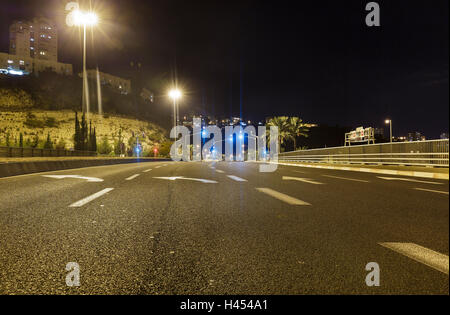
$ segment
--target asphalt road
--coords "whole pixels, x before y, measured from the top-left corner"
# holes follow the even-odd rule
[[[275,173],[260,173],[256,163],[210,163],[157,162],[95,167],[19,176],[0,179],[0,294],[449,294],[448,258],[449,252],[449,181],[378,175],[365,173],[282,166]],[[66,286],[66,264],[75,261],[80,267],[80,287]],[[366,286],[366,264],[376,262],[380,268],[380,286]],[[392,242],[420,247],[418,261],[411,255],[379,244]],[[104,181],[89,181],[83,178],[54,178],[47,175],[74,175],[98,178]],[[435,265],[436,260],[441,267],[446,262],[447,273]]]

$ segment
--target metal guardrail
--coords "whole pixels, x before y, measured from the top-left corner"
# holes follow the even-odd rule
[[[67,157],[72,157],[81,156],[79,157],[88,156],[96,156],[98,153],[91,151],[81,151],[58,149],[50,149],[30,148],[12,147],[8,147],[0,146],[0,157]]]
[[[280,153],[278,157],[280,161],[305,162],[339,164],[365,164],[388,165],[430,166],[433,167],[449,167],[449,139],[444,140],[435,140],[408,142],[400,142],[377,144],[337,147],[295,151]]]

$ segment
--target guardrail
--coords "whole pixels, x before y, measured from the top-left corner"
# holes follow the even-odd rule
[[[285,152],[279,154],[279,161],[304,162],[339,164],[365,164],[388,165],[430,166],[433,167],[449,167],[449,139],[444,140],[435,140],[408,142],[400,142],[340,147],[326,148]]]
[[[12,147],[8,147],[0,146],[0,157],[50,157],[81,156],[79,157],[88,156],[96,156],[98,153],[91,151],[81,151],[58,149],[50,149],[30,148]]]

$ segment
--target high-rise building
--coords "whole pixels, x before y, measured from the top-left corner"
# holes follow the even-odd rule
[[[57,30],[56,26],[51,20],[44,18],[35,18],[31,21],[14,21],[10,28],[10,54],[14,55],[27,56],[37,59],[58,62]]]
[[[43,71],[50,70],[60,74],[68,75],[72,75],[72,65],[58,62],[58,35],[56,26],[51,20],[41,17],[28,21],[18,20],[13,22],[9,29],[10,33],[10,41],[9,54],[5,53],[0,53],[0,74],[19,75],[25,75],[31,73],[37,74]]]

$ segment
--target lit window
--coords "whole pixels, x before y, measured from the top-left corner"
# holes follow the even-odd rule
[[[13,64],[14,62],[12,60],[8,60],[8,64]]]
[[[22,60],[19,61],[20,65],[24,65],[24,61]]]
[[[47,37],[50,39],[53,37],[49,36]]]
[[[34,40],[34,38],[32,38],[29,40],[33,42]]]
[[[34,47],[30,47],[31,50],[34,50]]]

